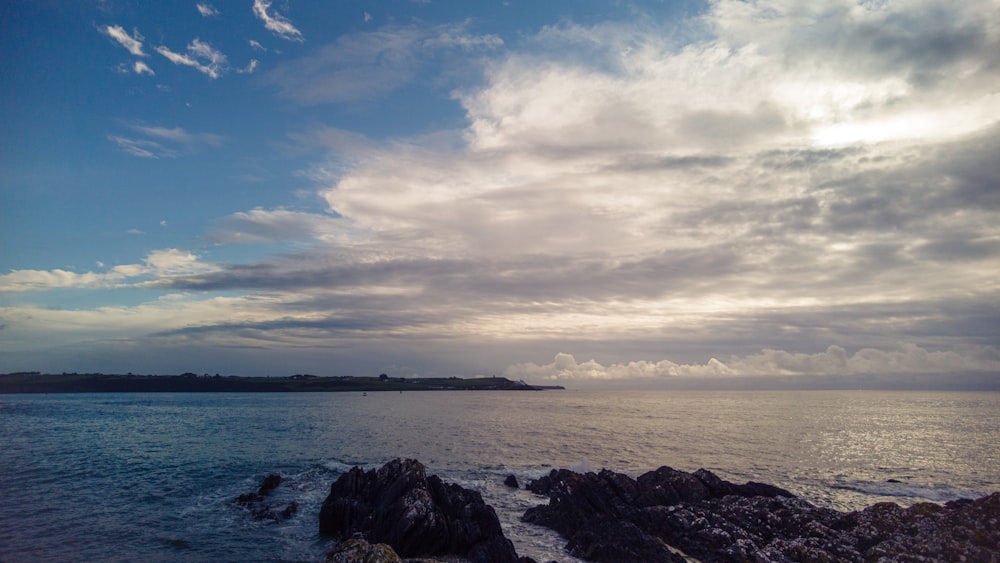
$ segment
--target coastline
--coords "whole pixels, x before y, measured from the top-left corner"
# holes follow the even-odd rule
[[[385,376],[371,377],[323,377],[311,375],[296,375],[284,377],[260,377],[184,374],[179,375],[87,374],[46,374],[31,372],[0,375],[0,394],[90,393],[169,392],[197,393],[216,392],[312,392],[447,391],[465,390],[472,391],[522,391],[563,390],[563,386],[539,386],[500,377],[456,378],[397,378]]]

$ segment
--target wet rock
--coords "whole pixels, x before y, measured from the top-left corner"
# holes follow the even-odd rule
[[[269,474],[262,481],[256,492],[241,494],[234,503],[248,510],[255,519],[280,521],[290,519],[298,511],[298,504],[294,501],[286,503],[268,503],[268,498],[271,494],[282,482],[281,476],[276,474]]]
[[[519,489],[519,484],[516,478],[512,473],[505,478],[504,483],[507,486],[515,489]]]
[[[472,561],[513,562],[518,560],[513,544],[504,536],[495,511],[485,503],[478,492],[442,482],[436,475],[427,476],[423,465],[417,461],[396,459],[375,470],[366,472],[355,466],[331,485],[331,489],[321,508],[319,526],[321,535],[344,538],[360,532],[369,541],[389,544],[401,557],[458,556]]]
[[[269,494],[280,485],[282,481],[282,477],[277,474],[268,474],[262,481],[258,491],[258,495],[265,496]]]
[[[667,561],[680,560],[665,544],[701,561],[805,561],[950,560],[1000,562],[1000,493],[974,500],[952,501],[943,506],[923,502],[905,509],[893,503],[879,503],[862,511],[845,513],[812,505],[781,488],[761,483],[731,484],[706,470],[689,473],[663,467],[634,479],[609,471],[581,474],[559,469],[528,485],[529,490],[544,491],[550,502],[527,510],[522,520],[555,529],[568,540],[567,549],[575,556],[594,561],[617,561],[626,560]]]

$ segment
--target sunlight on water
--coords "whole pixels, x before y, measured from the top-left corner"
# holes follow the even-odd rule
[[[355,464],[371,469],[394,457],[415,457],[446,480],[479,490],[495,509],[520,553],[541,560],[566,560],[561,537],[551,532],[519,521],[525,509],[545,500],[501,485],[511,472],[523,483],[559,466],[593,471],[604,467],[634,475],[666,464],[690,472],[703,466],[732,481],[756,480],[780,485],[818,504],[848,511],[886,499],[903,504],[977,496],[999,489],[1000,393],[741,392],[563,392],[470,392],[335,394],[200,394],[0,396],[0,489],[7,495],[0,507],[0,543],[4,560],[126,561],[219,560],[318,560],[331,543],[317,536],[317,513],[332,480]],[[295,517],[280,523],[255,521],[232,500],[257,488],[261,477],[275,471],[286,479],[277,494],[300,503]]]

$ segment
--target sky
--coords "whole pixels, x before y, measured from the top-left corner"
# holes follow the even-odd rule
[[[937,0],[389,1],[222,0],[191,2],[12,0],[0,3],[0,371],[88,372],[446,376],[501,375],[530,382],[590,385],[776,377],[828,382],[883,377],[946,387],[1000,377],[1000,0]]]

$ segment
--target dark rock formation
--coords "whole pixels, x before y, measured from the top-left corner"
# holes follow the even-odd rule
[[[282,482],[281,476],[276,474],[269,474],[262,481],[257,492],[240,495],[235,501],[236,504],[250,511],[254,518],[260,520],[286,520],[294,515],[298,509],[298,504],[293,501],[286,504],[277,503],[273,504],[267,502],[269,496]]]
[[[515,489],[519,489],[519,484],[517,479],[512,473],[505,478],[504,483],[507,486]]]
[[[905,509],[891,503],[880,503],[861,511],[848,513],[817,507],[778,487],[752,482],[740,485],[725,481],[705,469],[690,473],[663,467],[634,479],[611,471],[581,474],[561,469],[528,484],[528,489],[549,496],[549,504],[530,508],[522,519],[554,529],[569,540],[567,548],[572,555],[594,561],[684,561],[666,545],[702,561],[960,561],[1000,562],[1000,492],[975,500],[952,501],[942,506],[925,502]]]
[[[518,558],[512,543],[504,536],[493,508],[485,504],[479,493],[453,484],[445,484],[436,475],[427,476],[423,465],[417,461],[395,459],[379,469],[366,472],[355,466],[331,485],[331,490],[320,511],[320,535],[346,539],[359,531],[368,541],[388,544],[404,558],[449,555],[459,556],[475,562],[516,562]]]
[[[326,556],[325,563],[402,563],[401,559],[391,546],[383,543],[371,544],[363,539],[350,539],[339,543]]]

